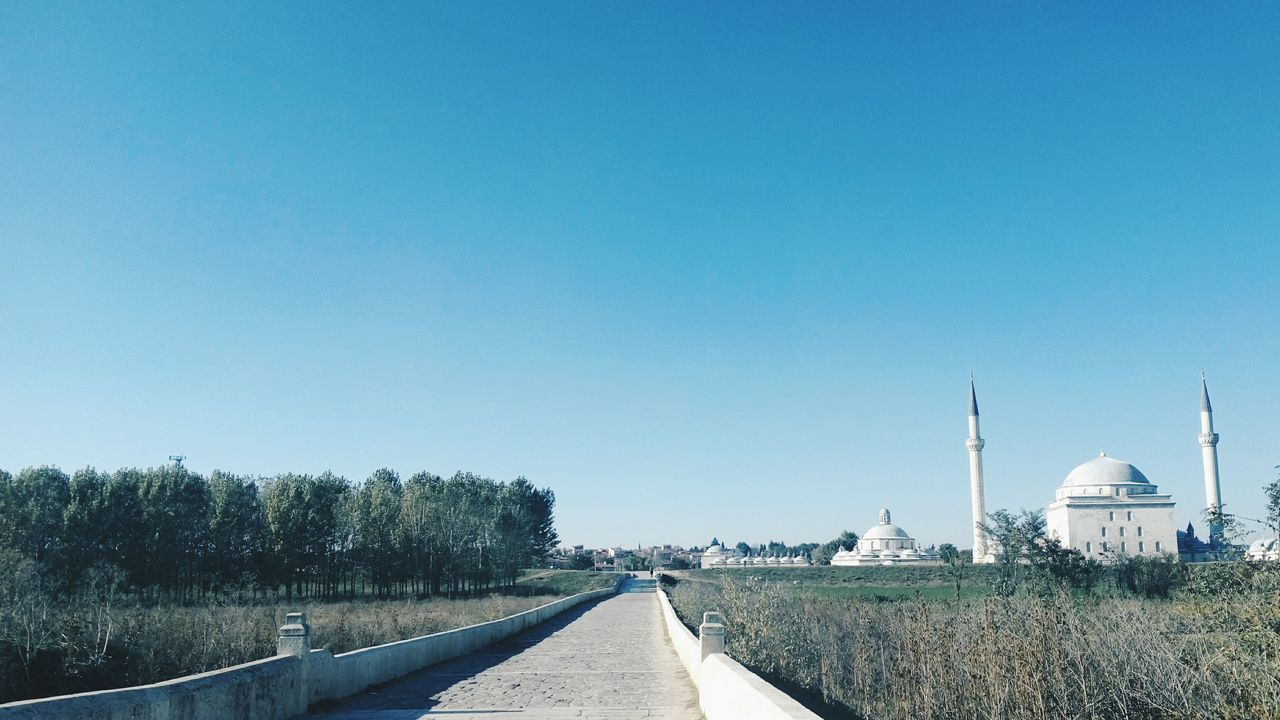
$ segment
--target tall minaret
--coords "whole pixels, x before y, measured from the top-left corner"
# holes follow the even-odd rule
[[[969,434],[966,444],[969,454],[973,540],[973,563],[983,563],[989,561],[986,533],[981,528],[986,523],[982,454],[985,443],[979,433],[979,415],[972,375],[971,373],[971,391],[968,418]]]
[[[1222,505],[1217,452],[1216,447],[1220,437],[1213,429],[1212,410],[1204,374],[1202,370],[1202,391],[1200,411],[1201,429],[1198,439],[1202,449],[1202,456],[1206,494],[1206,509],[1221,511]],[[1223,528],[1215,522],[1209,526],[1209,537],[1211,541],[1220,541]]]

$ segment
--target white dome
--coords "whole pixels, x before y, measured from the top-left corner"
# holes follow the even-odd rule
[[[868,529],[862,536],[863,539],[909,539],[910,537],[907,532],[898,526],[891,524],[881,524]]]
[[[1101,454],[1099,456],[1078,466],[1069,473],[1061,487],[1100,486],[1131,484],[1150,484],[1147,478],[1132,464]]]

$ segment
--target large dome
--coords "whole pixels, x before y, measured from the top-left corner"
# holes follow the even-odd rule
[[[1102,486],[1128,484],[1149,484],[1148,478],[1132,464],[1101,454],[1099,456],[1078,466],[1069,473],[1061,487]]]
[[[892,524],[881,524],[867,530],[862,537],[864,539],[886,539],[895,538],[908,539],[911,537],[901,528]]]

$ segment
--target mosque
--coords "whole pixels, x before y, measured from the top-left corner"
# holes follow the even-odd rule
[[[1215,525],[1210,526],[1208,542],[1200,541],[1189,524],[1185,532],[1177,530],[1174,518],[1174,502],[1170,494],[1163,494],[1135,465],[1103,454],[1073,468],[1058,488],[1045,514],[1047,534],[1088,557],[1104,561],[1117,556],[1154,556],[1176,552],[1183,561],[1194,562],[1218,559],[1229,546],[1222,540],[1222,527]],[[986,520],[982,455],[985,441],[980,434],[976,393],[971,379],[967,448],[969,453],[974,563],[994,562],[993,546],[982,527]],[[1206,507],[1220,509],[1222,505],[1217,456],[1218,435],[1213,429],[1212,409],[1205,381],[1202,374],[1201,431],[1198,440],[1201,447],[1206,494]],[[1267,555],[1269,548],[1258,547],[1258,555]]]
[[[1175,553],[1185,562],[1202,562],[1222,559],[1237,550],[1223,539],[1221,525],[1210,524],[1208,541],[1197,538],[1190,523],[1184,532],[1176,527],[1173,496],[1161,492],[1135,465],[1102,453],[1070,470],[1045,512],[1046,534],[1089,558],[1105,562],[1120,556],[1158,556]],[[892,523],[890,511],[881,509],[878,524],[865,531],[853,550],[840,550],[831,559],[832,566],[926,565],[939,563],[938,553],[930,548],[922,549],[906,530]],[[987,523],[982,454],[986,442],[980,435],[980,419],[975,388],[971,377],[967,447],[969,458],[974,563],[994,563],[997,549],[982,527]],[[1217,449],[1219,438],[1213,427],[1213,412],[1203,373],[1198,442],[1201,448],[1207,508],[1222,510]],[[811,565],[804,556],[738,556],[716,544],[703,553],[700,564],[704,568],[801,567]],[[1262,560],[1280,560],[1280,540],[1266,539],[1254,542],[1246,552],[1246,557]]]
[[[918,548],[917,541],[899,526],[892,524],[889,510],[881,509],[879,515],[879,523],[866,531],[860,538],[853,550],[840,550],[832,557],[831,564],[838,566],[891,565],[904,564],[938,563],[938,554],[931,548],[923,549]]]

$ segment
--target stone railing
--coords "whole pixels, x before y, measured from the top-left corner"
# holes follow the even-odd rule
[[[659,587],[658,594],[668,635],[691,680],[698,690],[700,707],[707,720],[821,720],[817,715],[783,692],[762,679],[724,653],[726,629],[718,612],[706,612],[697,637],[680,621],[664,591]]]
[[[311,630],[303,613],[289,613],[280,632],[276,657],[149,685],[16,702],[0,705],[0,720],[48,720],[66,718],[89,720],[283,720],[306,713],[309,705],[358,693],[373,685],[383,683],[438,662],[466,654],[525,630],[581,603],[615,593],[626,576],[619,576],[611,588],[581,593],[498,620],[335,655],[324,649],[311,649]]]

